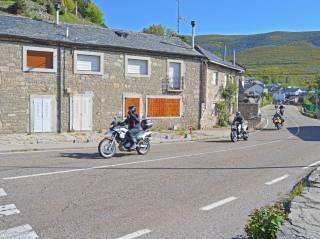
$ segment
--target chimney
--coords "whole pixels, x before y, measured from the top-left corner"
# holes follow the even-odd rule
[[[236,51],[234,48],[233,55],[233,64],[235,67],[236,63]]]
[[[192,48],[194,51],[195,47],[195,30],[196,22],[195,21],[191,21],[192,31]]]
[[[69,27],[67,27],[66,30],[66,38],[69,38]]]
[[[55,0],[55,4],[56,16],[56,25],[59,25],[60,24],[59,19],[60,12],[61,6],[61,0]]]

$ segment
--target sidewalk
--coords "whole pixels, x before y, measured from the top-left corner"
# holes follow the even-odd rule
[[[0,135],[0,153],[30,151],[60,150],[65,149],[76,149],[97,148],[99,142],[103,139],[104,133],[92,132],[86,133],[73,133],[51,134],[35,134],[31,135],[23,134]],[[225,138],[229,138],[230,128],[217,128],[210,130],[201,130],[193,131],[192,134],[188,134],[182,131],[172,131],[152,132],[152,143],[155,144],[167,143],[184,142],[202,140]]]
[[[75,149],[97,148],[99,143],[104,138],[104,133],[100,132],[72,132],[74,133],[48,134],[16,134],[0,135],[0,154],[11,152],[36,151]],[[223,128],[216,128],[208,130],[195,130],[190,134],[186,131],[176,130],[152,131],[152,144],[172,143],[216,139],[229,139],[230,135],[230,127],[225,127]],[[262,118],[261,123],[255,128],[257,129],[262,128],[266,125],[267,121],[266,119]],[[256,130],[251,128],[250,132],[254,131]]]
[[[278,239],[296,239],[300,238],[309,239],[320,239],[320,193],[320,167],[308,177],[307,182],[307,187],[303,191],[301,195],[295,198],[291,203],[291,205],[289,217],[289,221],[285,222],[277,236]]]

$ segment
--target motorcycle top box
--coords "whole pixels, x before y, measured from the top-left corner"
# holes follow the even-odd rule
[[[143,130],[147,130],[153,127],[153,122],[149,119],[143,119],[141,122],[141,127]]]

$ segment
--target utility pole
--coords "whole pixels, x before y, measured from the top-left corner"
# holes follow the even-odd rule
[[[180,32],[180,19],[181,21],[180,16],[180,0],[177,0],[177,32],[179,36]]]
[[[75,13],[77,17],[78,15],[78,0],[76,0],[75,3],[76,7],[75,5]]]

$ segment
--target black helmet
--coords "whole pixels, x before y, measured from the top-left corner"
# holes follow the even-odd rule
[[[128,112],[132,113],[136,113],[136,107],[135,106],[131,106],[129,107],[128,108]]]
[[[241,112],[239,111],[236,112],[236,117],[240,117],[241,116]]]

